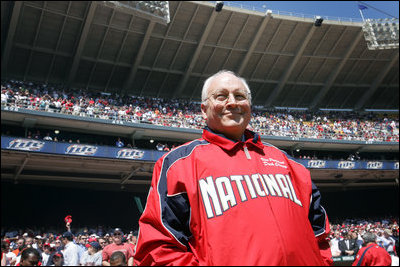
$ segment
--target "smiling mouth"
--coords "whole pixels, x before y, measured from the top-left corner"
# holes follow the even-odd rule
[[[236,112],[234,113],[225,113],[222,115],[229,116],[233,116],[242,115],[244,114]]]

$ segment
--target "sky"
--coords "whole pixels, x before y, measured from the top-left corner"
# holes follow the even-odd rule
[[[257,7],[257,11],[262,11],[265,4],[266,9],[270,9],[274,11],[278,11],[298,13],[309,15],[318,15],[324,17],[331,17],[350,18],[358,20],[360,22],[362,20],[358,6],[357,1],[224,1],[224,5],[231,5],[239,8],[240,4],[247,7],[245,8],[250,10],[252,6]],[[399,19],[399,1],[361,1],[370,6],[366,9],[362,10],[365,19],[390,18],[391,17],[379,11],[382,11]]]

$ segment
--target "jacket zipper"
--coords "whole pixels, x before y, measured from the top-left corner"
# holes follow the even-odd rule
[[[251,158],[250,154],[246,145],[244,145],[244,151],[248,160],[251,160]]]

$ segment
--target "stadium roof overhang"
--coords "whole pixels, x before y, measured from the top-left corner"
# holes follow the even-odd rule
[[[363,36],[361,23],[325,20],[320,27],[315,27],[313,19],[293,17],[245,10],[226,6],[221,12],[214,12],[214,3],[198,1],[169,1],[171,22],[166,26],[150,18],[107,6],[98,1],[2,1],[2,44],[2,79],[13,78],[60,84],[67,87],[134,95],[168,98],[172,96],[199,101],[203,80],[220,69],[231,69],[246,78],[252,90],[254,104],[270,107],[348,108],[399,109],[399,49],[369,50]]]

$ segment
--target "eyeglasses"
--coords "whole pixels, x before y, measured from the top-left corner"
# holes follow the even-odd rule
[[[231,93],[229,93],[226,91],[222,91],[220,92],[216,92],[212,94],[210,94],[212,95],[204,100],[212,99],[217,103],[224,104],[229,100]],[[249,94],[246,92],[238,91],[240,92],[236,92],[232,93],[232,94],[234,98],[235,102],[243,102],[249,100]]]
[[[119,233],[114,233],[114,236],[121,236],[123,234]]]

